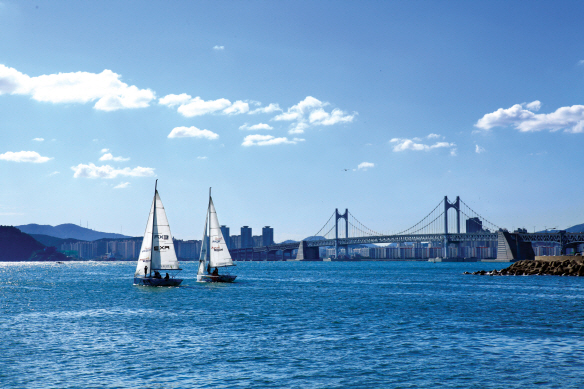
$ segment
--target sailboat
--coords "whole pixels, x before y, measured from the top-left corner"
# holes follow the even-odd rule
[[[176,255],[173,240],[165,210],[157,190],[157,180],[156,180],[154,197],[151,208],[146,228],[134,277],[134,285],[153,286],[178,286],[183,280],[175,278],[177,273],[181,270]],[[163,278],[161,272],[167,273]]]
[[[205,227],[197,277],[197,282],[233,282],[237,276],[226,274],[218,274],[218,269],[222,267],[236,266],[233,262],[221,230],[211,195],[211,188],[209,191],[209,203],[205,223]],[[212,267],[216,270],[211,272]]]

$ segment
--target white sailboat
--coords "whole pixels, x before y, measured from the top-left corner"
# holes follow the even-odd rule
[[[157,180],[156,180],[154,197],[151,208],[141,248],[137,266],[134,277],[134,285],[153,286],[178,286],[183,281],[174,277],[180,270],[168,221],[163,204],[157,191]],[[164,271],[166,274],[164,277],[159,273]]]
[[[223,236],[212,199],[210,189],[209,194],[209,204],[205,224],[205,228],[202,245],[197,278],[197,282],[233,282],[237,276],[226,274],[219,274],[217,269],[224,267],[235,266],[230,255],[227,245]]]

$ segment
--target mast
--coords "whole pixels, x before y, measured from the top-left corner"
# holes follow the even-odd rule
[[[208,244],[208,249],[206,254],[207,258],[205,259],[207,263],[207,273],[209,274],[211,273],[210,268],[210,249],[211,251],[210,242],[210,214],[211,194],[211,186],[209,189],[209,200],[207,214],[207,220],[209,220],[209,222],[207,226],[207,238],[205,238],[209,241]]]
[[[154,250],[153,242],[154,238],[154,227],[156,212],[156,202],[157,184],[157,180],[156,178],[155,187],[154,200],[153,215],[152,222],[151,243],[150,264],[150,272],[149,276],[151,277],[152,271],[153,256]]]

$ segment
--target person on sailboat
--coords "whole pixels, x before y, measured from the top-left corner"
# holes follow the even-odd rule
[[[144,274],[145,276],[149,273],[146,271],[148,270],[148,266],[145,266],[144,269]]]
[[[212,274],[213,276],[217,276],[219,275],[218,273],[218,269],[216,266]]]
[[[169,278],[169,273],[166,273],[165,279],[168,280]]]
[[[159,272],[157,271],[155,271],[155,273],[154,278],[159,279],[161,279],[162,278]]]

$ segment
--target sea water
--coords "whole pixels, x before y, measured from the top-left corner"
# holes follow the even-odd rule
[[[176,289],[132,286],[135,262],[75,262],[71,263],[0,263],[0,388],[81,388],[88,387],[143,388],[238,387],[269,388],[580,388],[584,387],[584,277],[522,276],[499,277],[462,275],[464,271],[501,269],[509,264],[401,262],[242,262],[236,267],[237,281],[232,284],[195,283],[196,263],[182,263],[184,282]]]

